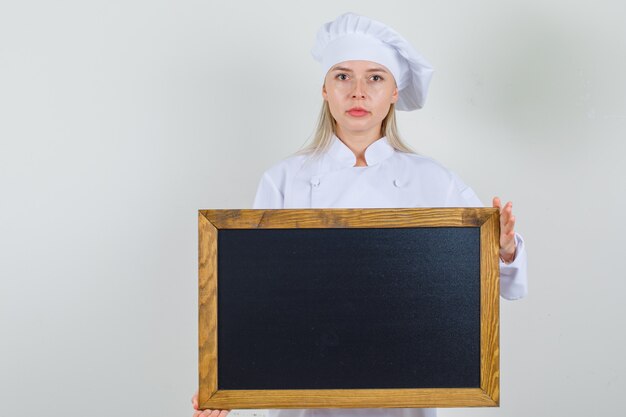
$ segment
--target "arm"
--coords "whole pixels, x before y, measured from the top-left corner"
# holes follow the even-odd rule
[[[501,296],[507,299],[512,300],[523,298],[527,293],[527,257],[522,237],[514,231],[515,221],[515,217],[512,212],[512,203],[508,202],[502,209],[500,199],[494,196],[492,204],[494,208],[500,209],[500,287]]]
[[[253,205],[253,209],[278,209],[283,208],[284,197],[282,193],[274,183],[266,171],[263,175],[259,183]]]
[[[520,299],[527,295],[528,290],[527,273],[527,256],[523,238],[514,231],[515,217],[512,212],[512,203],[507,203],[502,209],[499,197],[495,197],[492,202],[494,208],[499,208],[501,213],[500,224],[500,283],[500,295],[504,298],[510,300]],[[446,207],[480,207],[484,206],[473,190],[462,182],[456,175],[452,173],[452,183],[449,190]]]

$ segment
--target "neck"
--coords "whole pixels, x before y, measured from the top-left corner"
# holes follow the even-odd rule
[[[380,129],[366,132],[347,132],[337,125],[336,130],[336,136],[355,154],[356,160],[356,166],[362,166],[366,165],[365,156],[365,149],[374,142],[382,137]]]

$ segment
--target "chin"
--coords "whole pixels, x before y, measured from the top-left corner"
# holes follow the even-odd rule
[[[374,125],[354,124],[347,124],[343,126],[344,130],[356,133],[360,133],[370,131],[376,126]]]
[[[352,118],[343,120],[343,127],[359,130],[365,130],[369,129],[377,123],[372,123],[372,120],[368,117],[361,119],[356,119]]]

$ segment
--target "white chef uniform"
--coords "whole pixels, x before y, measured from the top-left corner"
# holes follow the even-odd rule
[[[259,209],[306,208],[400,208],[423,207],[482,207],[483,205],[474,192],[453,173],[432,159],[420,155],[396,151],[384,136],[373,143],[365,150],[366,167],[355,167],[356,159],[354,153],[335,135],[328,151],[314,158],[308,155],[296,155],[288,158],[271,167],[262,176],[252,208]],[[269,417],[435,417],[436,409],[413,409],[389,408],[385,409],[323,409],[269,410]],[[517,246],[515,260],[509,264],[500,263],[500,289],[502,297],[512,300],[524,297],[527,292],[527,259],[522,237],[517,233],[515,237]]]

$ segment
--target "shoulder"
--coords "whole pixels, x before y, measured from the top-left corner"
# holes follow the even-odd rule
[[[309,154],[294,154],[272,165],[264,171],[261,178],[261,182],[269,183],[280,190],[284,190],[288,182],[304,170],[306,171],[306,168],[313,159]]]
[[[430,176],[435,176],[435,178],[439,178],[452,180],[455,176],[453,172],[439,162],[432,158],[427,156],[411,153],[396,151],[395,154],[396,159],[402,161],[404,168],[417,171],[422,174],[426,174]]]
[[[307,162],[309,156],[302,154],[297,154],[286,158],[274,164],[264,171],[261,177],[253,205],[253,208],[258,208],[273,209],[284,208],[285,202],[285,197],[288,193],[289,184]]]
[[[482,206],[482,204],[474,192],[468,185],[463,182],[457,174],[433,158],[412,153],[396,152],[396,157],[399,164],[409,177],[408,183],[412,183],[418,185],[421,190],[425,190],[428,195],[436,195],[444,201],[446,206]]]
[[[275,163],[265,170],[263,174],[263,177],[278,183],[282,180],[295,174],[301,170],[310,157],[305,154],[297,154],[288,157]]]
[[[271,176],[275,176],[287,173],[291,173],[300,169],[305,163],[309,158],[309,156],[305,154],[294,154],[280,161],[275,163],[265,170],[264,174],[267,174]]]

